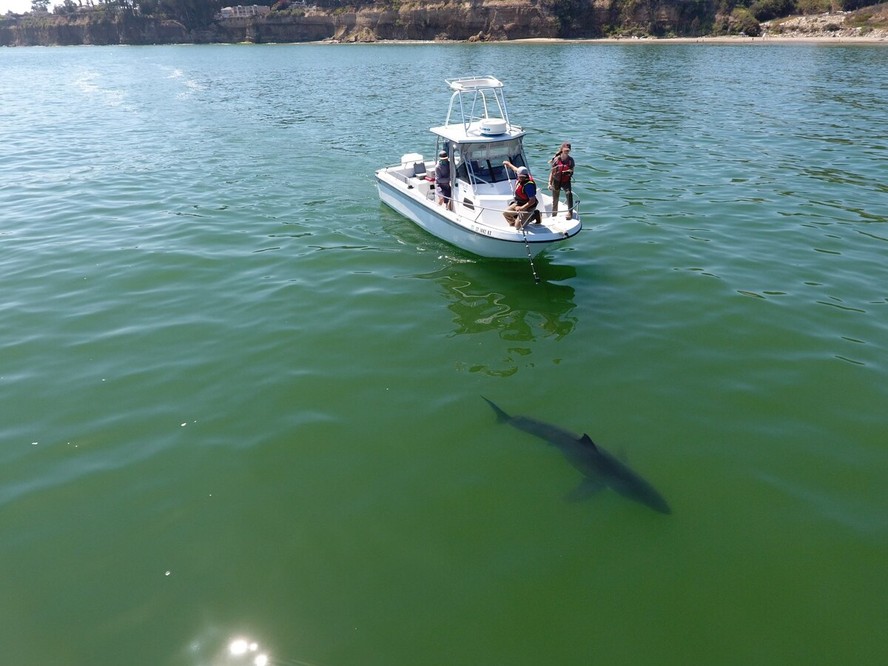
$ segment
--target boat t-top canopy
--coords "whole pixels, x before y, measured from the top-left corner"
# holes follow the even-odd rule
[[[449,79],[445,80],[452,90],[467,91],[473,91],[484,88],[503,88],[503,84],[497,79],[490,76],[484,77],[465,77],[454,79]]]
[[[452,91],[452,93],[444,126],[432,128],[433,132],[449,140],[457,143],[490,140],[496,136],[500,139],[515,138],[524,134],[522,128],[512,125],[509,120],[502,82],[491,76],[478,76],[444,80]]]

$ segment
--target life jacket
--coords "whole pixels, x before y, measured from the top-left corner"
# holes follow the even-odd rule
[[[553,182],[563,185],[570,183],[573,169],[574,167],[574,161],[570,156],[565,163],[560,156],[555,158],[553,165]]]
[[[516,200],[519,205],[524,205],[531,199],[525,194],[524,189],[528,183],[536,185],[532,177],[529,177],[528,180],[523,183],[519,179],[515,189],[514,195]]]

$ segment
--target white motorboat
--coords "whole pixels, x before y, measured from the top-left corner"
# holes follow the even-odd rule
[[[501,81],[489,76],[445,80],[452,92],[445,125],[429,128],[435,136],[434,157],[444,150],[448,154],[451,167],[452,202],[449,208],[436,202],[434,175],[437,159],[424,159],[420,152],[403,155],[399,164],[379,169],[376,173],[379,195],[383,202],[433,235],[469,252],[485,257],[518,259],[533,256],[576,235],[582,228],[577,208],[580,201],[575,197],[572,211],[563,204],[557,215],[552,215],[552,197],[543,191],[548,177],[548,168],[536,176],[539,221],[518,229],[510,226],[503,214],[512,200],[516,183],[514,172],[503,164],[507,161],[516,167],[528,166],[522,142],[525,130],[510,122]]]

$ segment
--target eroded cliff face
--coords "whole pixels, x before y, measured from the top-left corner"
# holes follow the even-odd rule
[[[219,20],[202,30],[189,31],[179,22],[123,14],[95,13],[74,16],[30,15],[15,17],[0,17],[0,45],[14,46],[37,45],[184,43],[189,42],[298,42],[332,40],[347,42],[370,42],[380,40],[498,40],[559,37],[560,21],[541,4],[530,0],[493,0],[482,2],[443,3],[439,5],[404,3],[397,9],[368,8],[330,11],[310,7],[302,13],[273,12],[265,16]]]
[[[379,40],[497,40],[558,36],[559,21],[539,6],[527,0],[508,0],[491,2],[431,5],[425,4],[405,4],[396,10],[390,9],[364,8],[350,11],[328,12],[310,8],[302,17],[283,13],[273,13],[261,18],[231,19],[217,22],[214,31],[219,41],[309,41],[332,40],[346,42],[371,42]]]
[[[536,3],[513,1],[437,5],[404,5],[396,12],[382,12],[369,9],[357,12],[350,17],[341,16],[334,39],[347,40],[359,39],[371,35],[377,39],[402,40],[457,40],[480,39],[492,40],[558,36],[558,21]]]
[[[126,16],[91,15],[72,17],[61,17],[44,15],[0,19],[0,46],[149,44],[175,44],[192,42],[192,37],[182,24],[172,20]]]
[[[28,15],[17,17],[0,17],[0,45],[145,44],[159,43],[268,42],[308,42],[313,41],[370,42],[381,40],[459,40],[482,41],[568,37],[601,37],[611,29],[628,26],[630,30],[665,32],[682,19],[673,0],[564,0],[560,2],[535,0],[473,0],[435,4],[408,1],[395,8],[381,9],[373,7],[335,11],[310,8],[270,13],[266,16],[218,20],[205,29],[190,31],[178,22],[123,13],[95,12],[70,16]]]

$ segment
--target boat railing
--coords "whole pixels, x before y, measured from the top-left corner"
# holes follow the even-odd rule
[[[483,206],[479,205],[469,200],[467,206],[466,202],[460,202],[455,199],[451,199],[453,204],[461,204],[461,216],[470,219],[473,224],[493,230],[499,230],[498,226],[484,221],[482,218],[485,213],[493,213],[501,215],[509,210],[508,205],[508,200],[503,207]],[[574,196],[574,204],[569,209],[573,218],[579,219],[579,209],[580,199]],[[466,210],[474,212],[471,216],[466,214]],[[544,214],[549,214],[541,208],[540,212]]]

